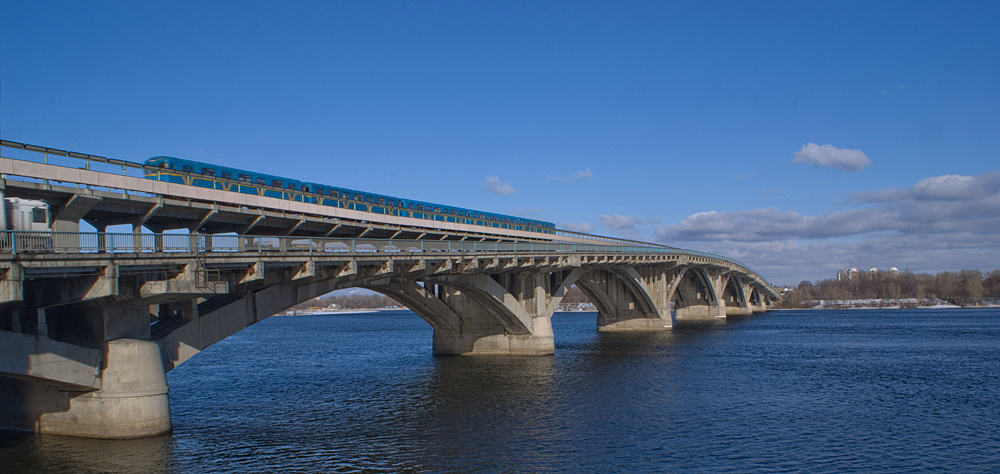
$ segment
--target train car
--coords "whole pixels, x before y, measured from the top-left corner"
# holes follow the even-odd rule
[[[146,178],[156,180],[201,187],[336,207],[371,213],[437,221],[466,224],[504,229],[551,234],[555,233],[555,225],[549,222],[395,197],[321,184],[301,181],[283,177],[177,158],[161,156],[147,160]]]
[[[53,248],[52,229],[52,219],[49,204],[43,201],[6,197],[0,189],[0,231],[21,231],[16,240],[16,245],[13,232],[0,232],[0,251],[8,251],[16,247],[18,251],[49,251]]]

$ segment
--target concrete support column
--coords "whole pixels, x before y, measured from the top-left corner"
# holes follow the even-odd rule
[[[525,272],[520,274],[501,274],[494,277],[486,275],[457,275],[447,278],[448,284],[437,285],[432,290],[460,319],[458,330],[442,330],[435,328],[433,350],[436,355],[485,355],[538,356],[554,354],[554,341],[551,323],[551,312],[546,302],[551,292],[546,274]]]
[[[676,309],[674,318],[678,321],[703,321],[721,319],[725,319],[726,315],[726,308],[723,306],[707,305],[692,305]]]
[[[482,333],[478,334],[474,330],[466,331],[458,335],[443,333],[439,331],[434,331],[433,344],[433,354],[438,355],[492,355],[515,356],[546,356],[554,354],[554,340],[551,327],[551,318],[539,318],[534,326],[538,334],[519,335]]]
[[[668,289],[666,279],[659,270],[650,270],[650,275],[641,275],[633,269],[620,268],[615,271],[596,271],[585,274],[576,283],[598,308],[598,330],[604,332],[641,331],[661,331],[671,329],[672,323],[669,306],[666,295]]]
[[[132,222],[133,241],[132,243],[133,251],[137,253],[142,252],[143,248],[142,227],[142,223],[141,218]]]
[[[95,230],[99,233],[98,240],[98,253],[107,253],[107,248],[108,244],[106,240],[109,238],[106,234],[107,225],[95,225]]]
[[[40,336],[47,336],[48,332],[48,326],[46,320],[46,312],[45,308],[38,308],[37,311],[37,334]]]
[[[713,321],[726,318],[726,307],[716,296],[714,279],[696,267],[686,269],[675,277],[672,286],[674,290],[674,298],[677,303],[674,313],[674,321],[681,322]]]
[[[42,406],[36,429],[39,433],[96,438],[131,438],[151,436],[167,433],[172,429],[167,383],[161,359],[159,346],[155,342],[130,339],[120,339],[107,342],[106,365],[100,375],[101,389],[87,393],[60,391],[53,401],[55,410],[48,410]]]
[[[752,311],[748,302],[748,295],[745,290],[745,285],[740,282],[738,278],[732,277],[724,278],[722,293],[719,293],[726,304],[726,312],[727,316],[742,315],[751,315]]]

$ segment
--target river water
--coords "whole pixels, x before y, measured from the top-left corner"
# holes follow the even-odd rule
[[[430,327],[411,312],[271,318],[213,346],[169,374],[174,430],[171,435],[142,440],[114,441],[8,434],[0,438],[0,472],[147,473],[260,472],[472,473],[575,472],[998,472],[1000,462],[1000,310],[921,310],[780,311],[653,334],[602,334],[595,331],[596,313],[558,313],[553,319],[556,347],[555,357],[432,357]]]

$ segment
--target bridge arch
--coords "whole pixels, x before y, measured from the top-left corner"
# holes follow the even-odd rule
[[[683,265],[673,279],[669,292],[669,301],[674,304],[674,319],[679,321],[690,320],[701,320],[725,317],[725,310],[721,305],[713,284],[704,267],[690,264]]]
[[[753,313],[748,300],[749,295],[746,293],[747,287],[737,275],[729,274],[725,276],[722,294],[722,301],[725,305],[726,315],[744,315]]]

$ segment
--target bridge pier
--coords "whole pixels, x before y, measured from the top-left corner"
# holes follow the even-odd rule
[[[489,331],[475,331],[482,328],[469,328],[461,334],[455,335],[435,331],[433,339],[433,354],[438,355],[493,355],[516,356],[545,356],[554,354],[554,339],[552,335],[551,322],[550,318],[538,318],[533,322],[537,333],[526,335],[494,334]]]
[[[726,318],[727,312],[725,306],[711,305],[692,305],[676,309],[674,318],[678,321],[712,321]]]
[[[539,356],[552,355],[555,351],[551,317],[563,293],[553,296],[552,281],[547,274],[536,272],[520,272],[489,275],[455,275],[431,280],[431,294],[437,294],[457,318],[457,324],[449,328],[435,327],[433,349],[435,355],[484,355]]]
[[[703,269],[694,267],[685,267],[672,278],[671,286],[674,290],[672,294],[675,302],[674,320],[678,322],[696,322],[725,320],[727,313],[727,308],[724,300],[718,296],[723,293],[719,288],[724,284],[723,277],[717,274],[713,274]]]
[[[580,276],[576,284],[598,308],[598,330],[602,332],[653,331],[669,330],[673,325],[668,303],[668,288],[665,269],[657,267],[645,269],[641,272],[627,267],[613,267],[608,269],[588,272]]]
[[[152,436],[169,432],[172,428],[167,382],[158,345],[154,342],[129,339],[120,339],[107,342],[106,364],[100,374],[100,390],[85,392],[70,390],[57,390],[32,411],[39,411],[36,431],[40,433],[97,438],[131,438]]]

